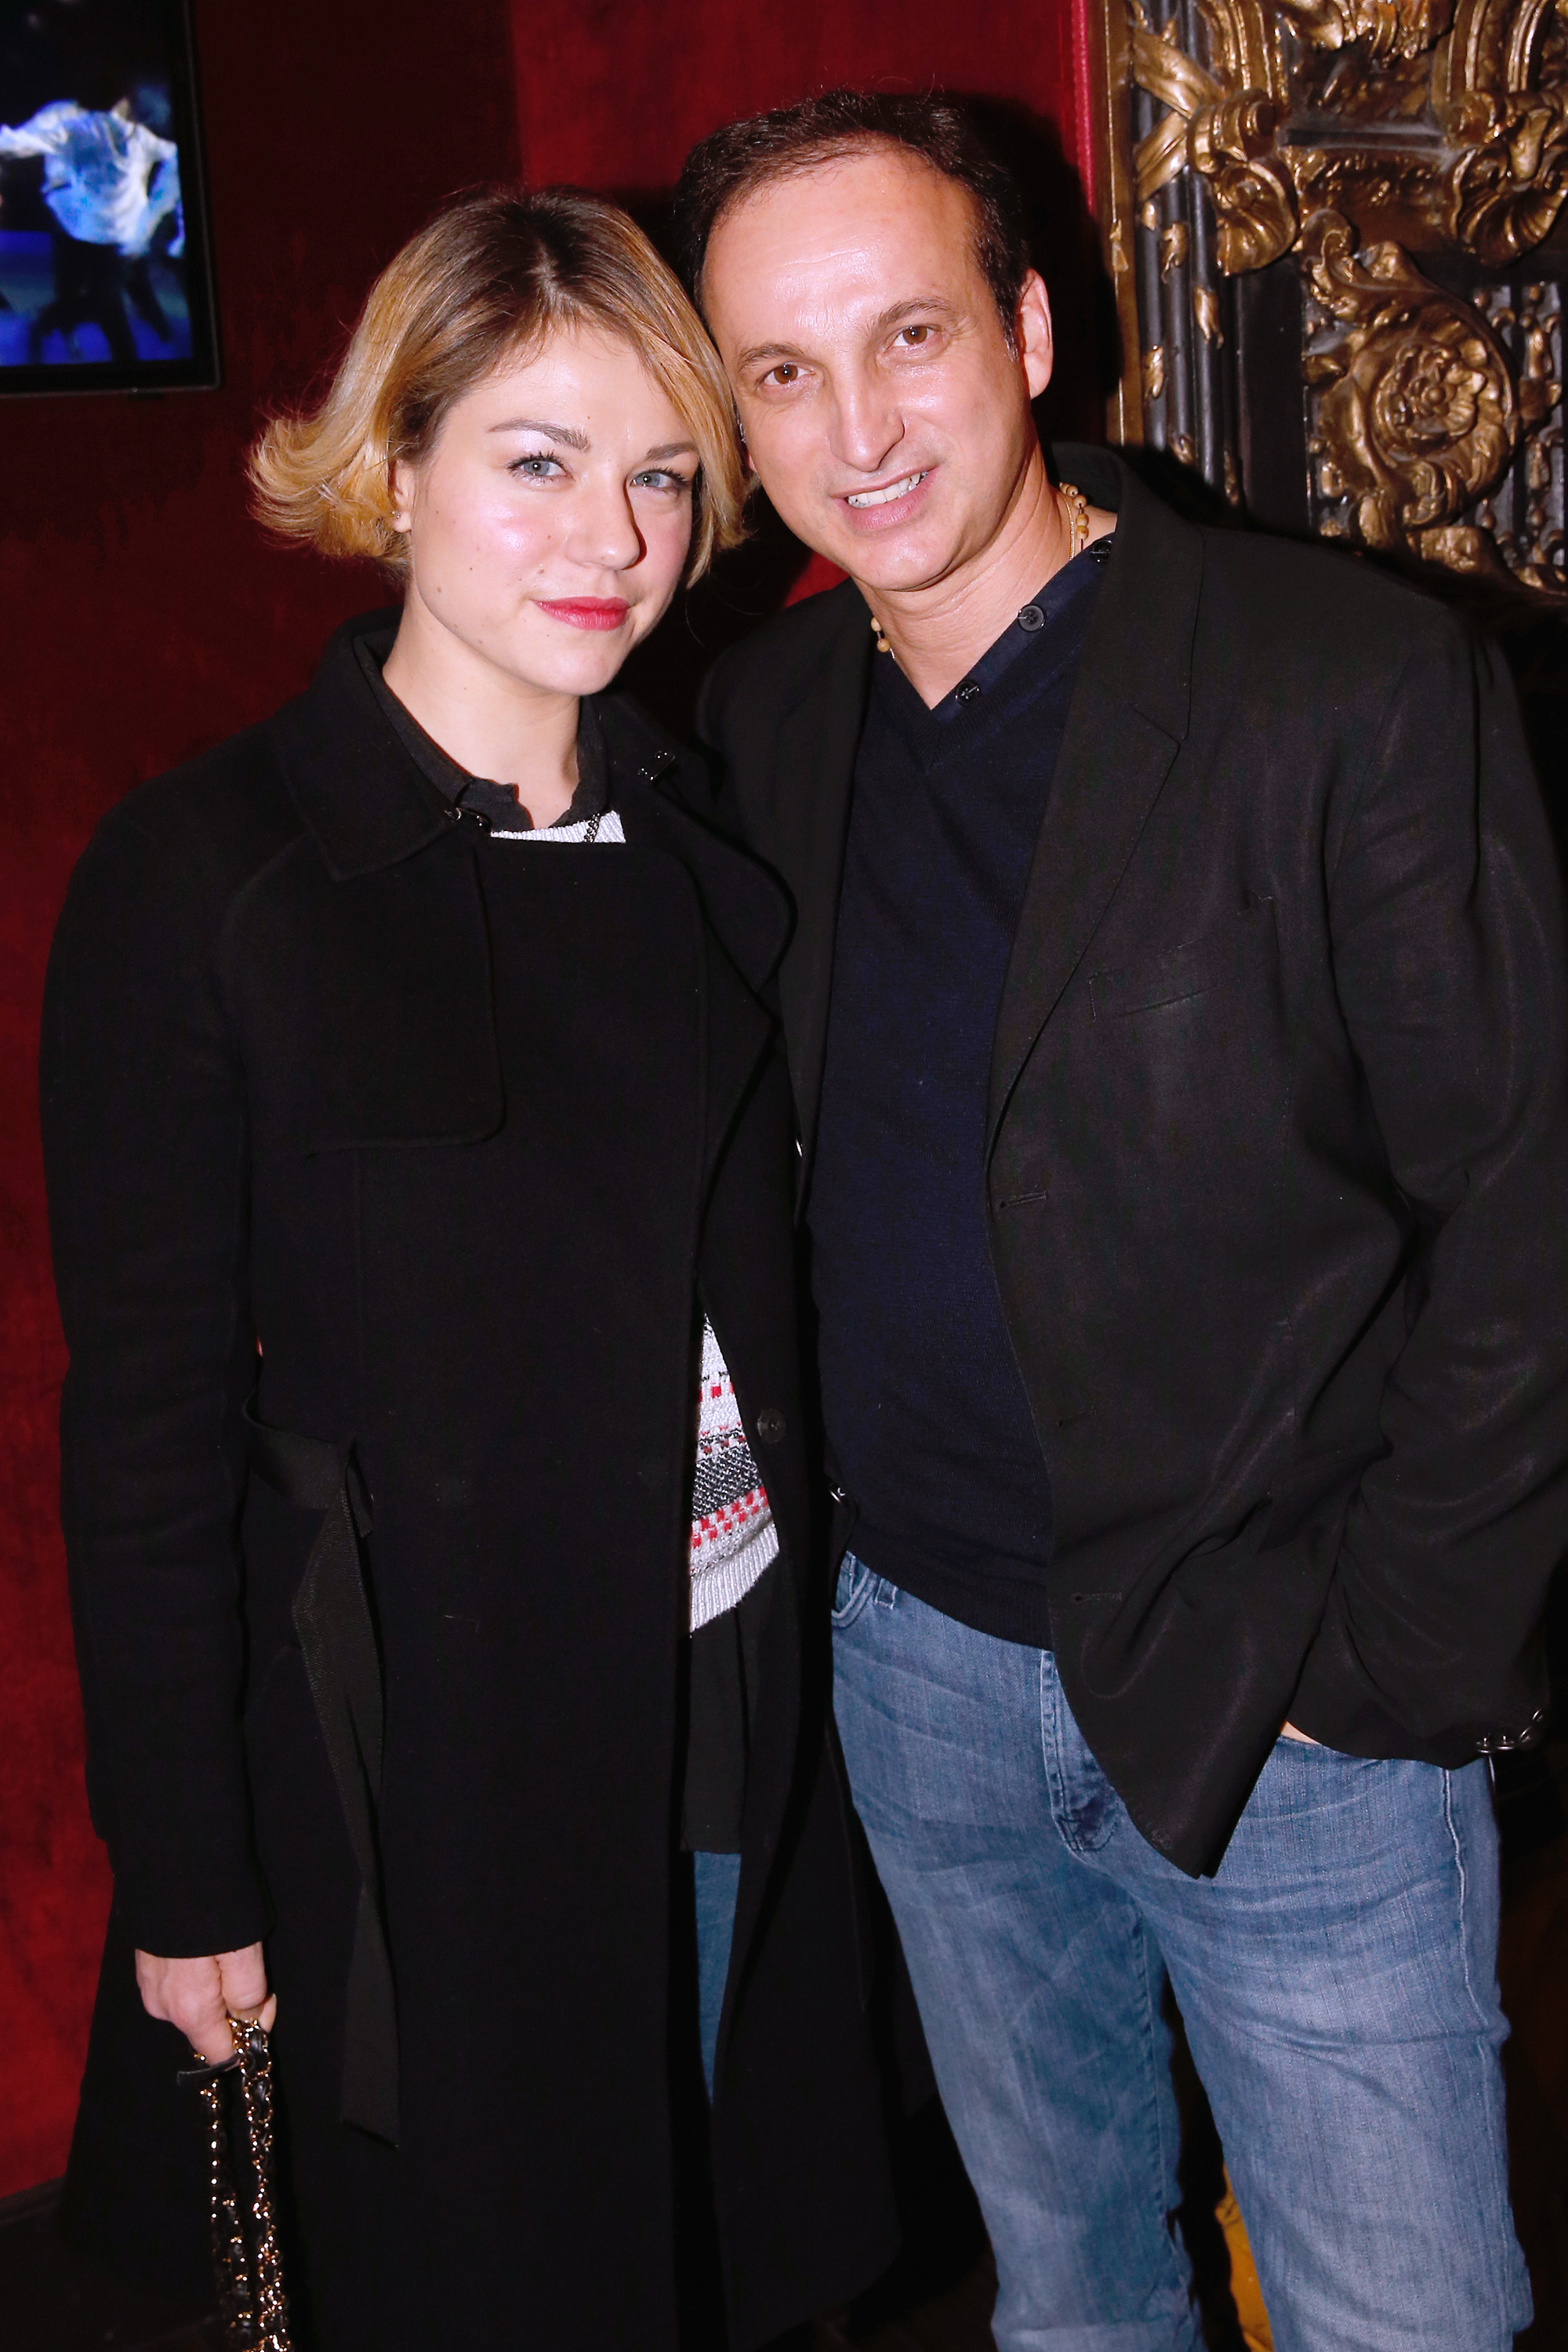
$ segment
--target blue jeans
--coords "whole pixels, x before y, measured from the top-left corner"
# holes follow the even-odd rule
[[[1410,1762],[1368,1762],[1323,1748],[1279,1740],[1215,1878],[1191,1881],[1142,1838],[1077,1730],[1050,1654],[977,1633],[901,1591],[847,1556],[835,1607],[836,1712],[856,1801],[899,1926],[943,2101],[988,2223],[999,2273],[997,2352],[1184,2352],[1198,2345],[1185,2253],[1173,2229],[1178,2126],[1162,2003],[1167,1972],[1213,2108],[1280,2352],[1501,2352],[1531,2317],[1530,2294],[1510,2214],[1495,1960],[1499,1912],[1497,1840],[1484,1762],[1450,1772]]]
[[[713,2094],[716,2050],[731,1957],[742,1857],[738,1854],[697,1853],[692,1855],[695,1903],[700,2039],[704,2076],[710,2101]]]

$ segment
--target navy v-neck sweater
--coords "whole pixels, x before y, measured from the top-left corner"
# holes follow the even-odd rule
[[[878,660],[856,774],[837,940],[824,1087],[808,1210],[826,1431],[839,1481],[859,1509],[854,1549],[879,1575],[964,1623],[1011,1641],[1050,1645],[1046,1576],[1053,1539],[1049,1482],[996,1292],[984,1225],[983,1159],[989,1060],[1006,967],[1102,567],[1093,550],[1063,569],[933,711],[889,658]]]

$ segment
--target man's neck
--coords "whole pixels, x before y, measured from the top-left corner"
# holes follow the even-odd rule
[[[997,530],[984,548],[936,584],[910,591],[885,589],[858,583],[903,672],[931,709],[963,678],[1045,583],[1073,556],[1074,537],[1070,510],[1049,481],[1042,452],[1035,450]],[[1091,537],[1115,520],[1090,509]]]
[[[460,641],[413,600],[412,593],[383,673],[388,688],[442,751],[469,774],[513,788],[535,827],[549,826],[569,807],[577,781],[576,750],[580,706],[576,696],[539,692],[503,673]]]

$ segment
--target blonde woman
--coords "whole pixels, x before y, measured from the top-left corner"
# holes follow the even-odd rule
[[[828,1723],[807,1430],[795,1372],[789,1089],[763,997],[789,919],[772,880],[690,813],[682,758],[611,682],[680,585],[738,533],[741,478],[728,391],[695,313],[636,226],[595,197],[482,194],[447,209],[380,278],[322,405],[268,429],[252,461],[262,519],[298,541],[383,563],[402,602],[341,628],[308,691],[269,721],[132,794],[103,824],[74,877],[49,971],[43,1085],[58,1282],[72,1358],[64,1406],[65,1505],[97,1817],[114,1864],[115,1907],[72,2178],[72,2210],[108,2251],[168,2237],[177,2177],[200,2227],[197,2105],[172,2084],[184,2038],[210,2062],[229,2050],[229,2015],[272,2022],[298,2336],[334,2352],[755,2346],[868,2279],[890,2251],[877,2086],[866,2042],[851,1835]]]

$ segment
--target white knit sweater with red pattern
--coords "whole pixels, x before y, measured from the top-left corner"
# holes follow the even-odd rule
[[[691,1515],[689,1629],[694,1632],[737,1605],[753,1587],[779,1550],[777,1528],[740,1414],[732,1382],[712,1327],[705,1319],[702,1333],[696,1463]]]

